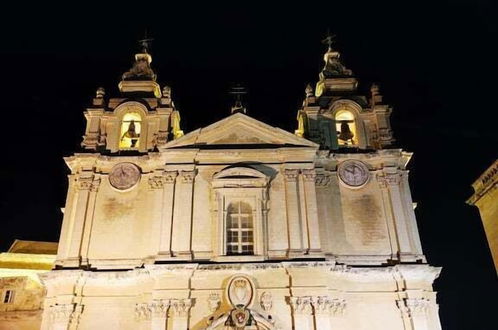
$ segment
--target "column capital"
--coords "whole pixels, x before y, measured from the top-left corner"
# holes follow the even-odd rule
[[[167,317],[167,313],[170,306],[170,300],[168,299],[158,299],[160,300],[155,300],[151,303],[149,307],[151,311],[153,319],[154,318],[165,318]]]
[[[284,169],[283,173],[286,181],[291,182],[296,182],[299,174],[299,170],[297,169]]]
[[[308,296],[302,296],[300,297],[289,297],[289,302],[295,314],[306,315],[311,315],[312,313],[312,297]]]
[[[172,308],[172,312],[174,317],[187,317],[192,306],[193,299],[187,298],[183,299],[172,299],[170,304]]]
[[[302,169],[301,172],[305,181],[315,182],[316,174],[316,173],[315,169]]]
[[[346,300],[342,299],[331,298],[327,296],[318,296],[313,298],[312,303],[316,314],[326,314],[334,316],[339,316],[344,315],[345,310],[346,306]]]
[[[164,182],[168,184],[171,184],[175,182],[176,178],[178,175],[178,171],[165,171],[163,174],[165,180]]]
[[[78,190],[82,190],[97,191],[101,181],[100,178],[93,175],[81,175],[76,178],[76,185]]]
[[[155,176],[151,176],[148,180],[149,188],[153,190],[158,189],[163,189],[165,182],[166,184],[166,179],[164,176],[158,175],[153,175]]]
[[[75,309],[75,305],[71,303],[72,304],[56,304],[49,307],[49,316],[52,323],[67,322],[68,324],[70,319],[72,315],[72,314]]]
[[[184,171],[186,170],[181,170],[179,176],[180,174],[181,182],[184,183],[192,183],[195,177],[196,171],[194,170]]]
[[[400,184],[401,180],[401,174],[397,172],[395,173],[385,173],[385,172],[381,174],[377,174],[376,178],[378,182],[381,187],[385,188],[389,186],[396,186]]]
[[[149,303],[137,303],[135,307],[135,315],[136,319],[140,321],[149,320],[151,319],[152,311],[151,307]]]
[[[315,185],[318,187],[325,187],[329,185],[331,181],[330,175],[323,173],[317,173],[315,179]]]

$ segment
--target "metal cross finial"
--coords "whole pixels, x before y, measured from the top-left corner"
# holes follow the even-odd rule
[[[144,38],[138,41],[144,53],[148,53],[149,48],[150,49],[152,41],[155,39],[151,38],[148,38],[147,35],[147,28],[145,31]]]
[[[323,42],[321,43],[328,45],[328,49],[329,51],[332,50],[332,44],[336,41],[334,40],[336,36],[336,35],[330,33],[330,31],[328,28],[327,33],[327,37],[321,41]]]

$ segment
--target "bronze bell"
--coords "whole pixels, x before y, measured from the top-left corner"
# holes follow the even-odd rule
[[[348,121],[341,121],[341,130],[338,137],[341,140],[346,142],[346,143],[350,140],[352,145],[354,143],[352,139],[353,139],[354,135],[349,126]]]
[[[122,139],[127,138],[131,139],[131,143],[130,147],[134,148],[139,138],[139,134],[137,133],[136,133],[134,120],[131,120],[127,130],[123,135]]]

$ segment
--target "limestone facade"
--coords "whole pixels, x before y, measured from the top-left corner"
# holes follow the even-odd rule
[[[308,86],[303,106],[298,112],[298,127],[294,134],[265,124],[241,112],[236,112],[217,122],[184,135],[180,127],[180,116],[171,97],[171,87],[160,89],[151,66],[152,57],[147,52],[136,55],[134,65],[119,84],[121,97],[107,99],[101,88],[85,114],[88,123],[80,152],[64,159],[71,171],[58,251],[53,270],[40,276],[46,289],[41,329],[425,329],[440,329],[436,296],[431,285],[441,270],[427,264],[421,248],[406,169],[411,153],[392,147],[393,140],[389,122],[390,108],[383,104],[377,87],[372,87],[369,98],[356,94],[357,81],[339,60],[339,53],[329,48],[316,90]]]
[[[474,205],[478,207],[489,245],[494,262],[495,268],[498,273],[498,160],[496,160],[472,185],[475,192],[467,202],[470,205]]]

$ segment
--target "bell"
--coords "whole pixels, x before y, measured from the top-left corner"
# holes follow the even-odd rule
[[[125,138],[129,138],[131,141],[130,147],[133,148],[134,148],[138,140],[140,134],[136,133],[134,120],[131,120],[127,130],[123,135],[122,140]]]
[[[354,136],[353,132],[350,129],[347,121],[341,121],[341,130],[338,137],[341,140],[346,142],[346,143],[350,140],[351,140],[351,144],[353,144],[353,140],[352,140]]]

